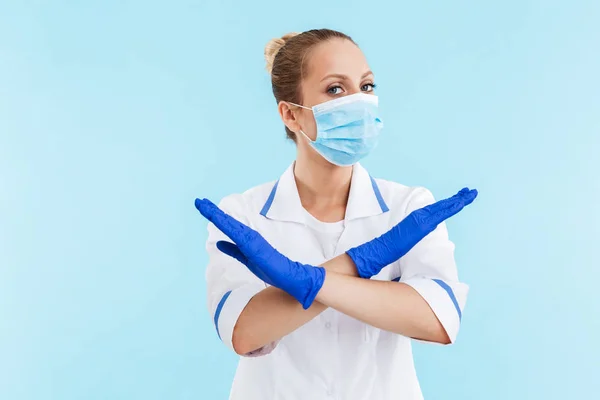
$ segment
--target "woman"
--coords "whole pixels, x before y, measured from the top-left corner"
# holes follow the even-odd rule
[[[478,192],[465,188],[450,198],[436,203],[428,190],[372,178],[358,162],[374,148],[382,123],[377,114],[374,77],[364,56],[352,39],[343,33],[324,29],[288,35],[269,42],[265,50],[267,68],[271,73],[273,91],[287,135],[297,146],[297,158],[278,180],[223,199],[218,207],[208,200],[195,199],[198,210],[210,221],[207,248],[210,259],[207,269],[208,302],[219,338],[241,357],[231,391],[231,399],[422,399],[413,363],[410,339],[446,344],[455,341],[468,288],[458,280],[451,242],[443,222],[474,200]]]

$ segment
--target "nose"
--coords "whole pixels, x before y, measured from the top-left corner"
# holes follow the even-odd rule
[[[352,86],[348,91],[349,96],[351,94],[353,94],[360,93],[361,91],[360,82],[353,85]]]

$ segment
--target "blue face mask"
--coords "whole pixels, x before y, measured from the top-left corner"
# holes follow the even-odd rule
[[[367,155],[376,147],[379,134],[384,124],[378,116],[378,100],[377,96],[361,93],[357,93],[322,103],[310,108],[296,104],[289,103],[303,108],[312,110],[315,118],[317,129],[317,136],[315,141],[311,140],[302,130],[300,131],[306,138],[314,149],[330,163],[340,166],[351,166]]]

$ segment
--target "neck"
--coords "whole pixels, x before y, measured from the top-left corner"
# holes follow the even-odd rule
[[[352,167],[340,167],[332,164],[323,159],[320,155],[315,154],[308,160],[309,156],[300,151],[294,166],[294,173],[300,199],[304,208],[310,208],[314,207],[323,208],[336,207],[340,206],[345,208],[349,195],[352,172]]]

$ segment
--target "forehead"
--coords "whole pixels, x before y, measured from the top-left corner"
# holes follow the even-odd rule
[[[329,74],[341,74],[346,75],[351,79],[359,77],[365,72],[369,70],[367,61],[362,51],[355,44],[348,40],[335,38],[319,44],[312,49],[307,63],[308,71],[306,78],[313,79],[320,79]]]

